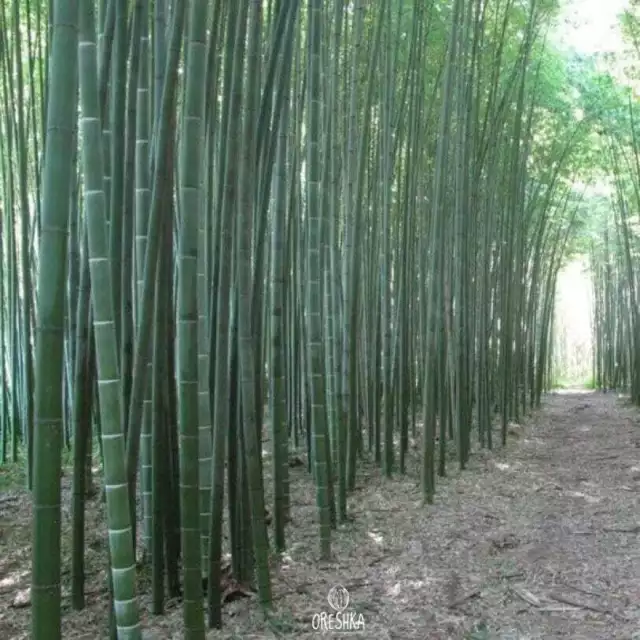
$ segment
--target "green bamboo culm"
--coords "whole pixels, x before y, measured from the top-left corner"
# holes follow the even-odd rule
[[[312,408],[311,425],[313,437],[313,459],[319,527],[320,551],[322,559],[329,560],[331,551],[329,474],[328,457],[328,443],[325,407],[324,358],[322,338],[322,262],[321,239],[323,221],[321,206],[321,163],[320,152],[321,138],[320,125],[322,112],[320,70],[322,2],[318,0],[309,0],[309,107],[308,111],[309,125],[309,144],[308,148],[309,170],[308,208],[309,212],[308,227],[309,240],[308,259],[309,279],[307,283],[307,300],[309,355],[309,370]]]
[[[82,2],[80,8],[80,43],[79,47],[82,151],[84,175],[84,191],[88,237],[94,333],[95,337],[105,486],[115,621],[119,640],[138,640],[141,636],[135,589],[135,560],[127,478],[125,466],[125,442],[122,421],[120,381],[113,301],[106,213],[106,200],[97,68],[97,45],[94,10],[92,2]]]
[[[37,640],[58,640],[61,636],[61,588],[60,584],[61,492],[60,480],[63,413],[62,399],[64,335],[63,331],[67,254],[67,239],[70,205],[76,100],[77,51],[78,31],[77,0],[55,0],[53,4],[53,15],[45,155],[43,177],[40,247],[40,264],[46,267],[39,270],[37,281],[37,313],[35,398],[32,560],[32,639]]]
[[[177,327],[177,345],[178,417],[180,432],[180,470],[181,536],[184,578],[184,637],[189,640],[204,640],[204,619],[201,564],[199,468],[195,463],[198,459],[198,342],[197,265],[199,220],[201,213],[201,181],[202,165],[200,148],[204,130],[204,93],[207,59],[206,50],[207,0],[192,0],[190,7],[187,52],[186,89],[184,109],[182,155],[180,165],[180,183],[181,217],[179,231]]]
[[[254,354],[256,347],[256,333],[251,321],[252,259],[253,212],[255,204],[253,186],[255,181],[256,123],[254,112],[259,84],[259,55],[261,44],[262,5],[259,1],[250,0],[248,10],[246,85],[244,105],[244,118],[239,179],[240,191],[238,200],[236,245],[237,257],[238,333],[240,386],[242,405],[241,434],[239,440],[245,466],[250,516],[250,532],[252,537],[256,579],[260,603],[266,609],[270,607],[272,597],[268,558],[269,551],[266,524],[264,518],[265,507],[259,434],[257,427],[257,399],[255,394],[256,364]]]

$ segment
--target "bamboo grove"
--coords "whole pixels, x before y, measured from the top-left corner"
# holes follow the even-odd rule
[[[2,188],[0,310],[2,460],[22,460],[33,499],[32,637],[61,638],[61,468],[63,451],[72,454],[71,605],[85,607],[85,512],[90,495],[105,502],[113,637],[137,639],[142,633],[136,576],[141,564],[151,571],[151,614],[162,614],[167,597],[182,596],[185,638],[204,638],[206,626],[221,627],[224,559],[229,553],[234,581],[254,588],[266,613],[272,608],[271,555],[287,548],[287,524],[296,509],[296,484],[290,477],[290,457],[301,456],[315,484],[318,558],[330,559],[332,531],[346,521],[362,465],[374,463],[384,475],[413,474],[428,506],[452,459],[463,470],[474,448],[505,445],[508,425],[536,406],[551,383],[550,359],[555,282],[584,216],[584,189],[575,187],[596,118],[574,119],[573,101],[563,93],[563,63],[546,38],[558,7],[552,0],[53,0],[0,1],[0,184]],[[618,186],[609,240],[593,249],[603,322],[596,323],[598,378],[605,387],[629,379],[640,398],[638,371],[636,240],[630,240],[629,209],[639,204],[636,134],[630,146],[612,138],[608,150]],[[615,261],[605,259],[622,242]]]
[[[590,258],[594,292],[593,325],[594,358],[593,363],[593,386],[604,391],[615,389],[628,392],[633,403],[640,404],[640,368],[638,298],[638,228],[634,213],[637,208],[640,182],[640,149],[638,145],[638,108],[629,101],[619,109],[617,123],[608,128],[606,136],[612,172],[612,189],[608,200],[600,205],[604,212],[590,242]]]
[[[600,78],[598,91],[607,97],[599,117],[598,132],[608,168],[609,189],[599,195],[599,215],[593,217],[586,252],[589,258],[593,292],[593,387],[605,391],[616,390],[628,393],[633,404],[640,405],[640,355],[638,301],[640,295],[637,264],[639,244],[637,212],[640,201],[640,145],[639,136],[640,116],[634,92],[621,90]],[[634,81],[638,79],[640,6],[636,0],[632,0],[621,18],[624,37],[630,44],[630,72]]]

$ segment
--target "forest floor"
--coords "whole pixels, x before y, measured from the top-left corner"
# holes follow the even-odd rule
[[[319,563],[313,488],[304,468],[292,468],[292,522],[288,528],[288,552],[273,562],[274,614],[266,624],[253,595],[225,604],[223,631],[209,631],[208,639],[359,637],[370,639],[471,640],[623,640],[640,639],[640,416],[637,410],[613,394],[561,393],[547,396],[542,408],[521,425],[512,425],[506,449],[474,452],[466,471],[460,473],[451,459],[449,477],[438,482],[435,504],[426,508],[421,502],[417,449],[407,476],[386,480],[372,465],[362,467],[349,506],[353,519],[333,533],[333,562]],[[0,471],[0,636],[3,640],[28,638],[29,627],[30,509],[28,496]],[[105,530],[99,499],[89,508],[87,531],[87,609],[72,613],[69,603],[69,473],[63,478],[64,638],[93,640],[105,637],[106,603],[104,567]],[[314,616],[331,610],[327,600],[328,591],[339,584],[349,591],[349,608],[365,626],[363,633],[314,632]],[[168,602],[166,616],[153,618],[147,612],[148,596],[140,597],[145,625],[157,640],[182,639],[180,603]]]

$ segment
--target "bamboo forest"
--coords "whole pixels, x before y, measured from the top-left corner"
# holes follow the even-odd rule
[[[408,640],[640,640],[640,0],[0,0],[0,640],[349,638]]]

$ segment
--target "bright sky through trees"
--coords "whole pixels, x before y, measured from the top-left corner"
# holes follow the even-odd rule
[[[557,24],[552,37],[557,46],[563,49],[572,49],[581,54],[591,54],[601,52],[620,52],[623,46],[618,19],[618,15],[628,6],[628,0],[566,0],[560,13]]]
[[[591,351],[592,329],[591,320],[592,288],[586,261],[577,259],[567,265],[559,275],[557,289],[555,333],[557,340],[555,348],[564,349],[564,353],[556,353],[561,357],[563,370],[557,371],[558,382],[577,384],[582,384],[590,377],[592,355]]]
[[[583,262],[579,259],[565,266],[559,277],[556,313],[556,338],[563,343],[562,348],[556,341],[556,348],[564,349],[562,370],[555,374],[564,382],[581,383],[587,379],[591,360],[590,344],[591,338],[591,304],[592,286]],[[625,47],[620,29],[619,16],[629,5],[629,0],[565,0],[551,36],[553,42],[560,50],[585,55],[609,53],[623,54]],[[608,186],[595,184],[590,187],[594,192],[609,191]],[[610,69],[617,75],[616,70]]]

